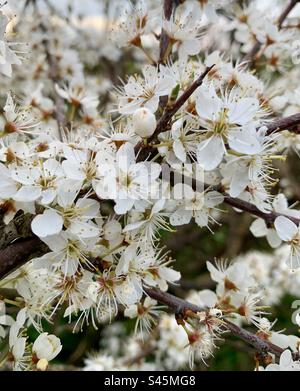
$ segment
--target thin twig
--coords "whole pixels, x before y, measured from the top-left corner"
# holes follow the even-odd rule
[[[271,353],[278,357],[279,357],[284,350],[280,347],[268,341],[261,338],[257,335],[248,331],[233,323],[226,319],[224,319],[227,329],[235,336],[241,339],[252,346],[258,351],[265,354],[267,353]],[[144,290],[147,295],[163,304],[167,305],[175,314],[185,315],[187,311],[191,311],[195,313],[203,311],[205,309],[173,295],[155,288],[144,288]],[[299,359],[299,355],[297,353],[293,353],[294,360]]]
[[[272,133],[281,131],[286,130],[288,130],[294,133],[300,133],[300,129],[298,125],[300,124],[300,113],[298,113],[293,115],[279,119],[278,119],[271,123],[267,125],[266,124],[267,130],[266,134],[269,135]]]
[[[144,149],[144,143],[142,142],[138,143],[135,148],[135,151],[138,156],[138,160],[141,161],[146,160],[147,156],[141,150],[145,149],[145,151],[150,148],[151,151],[151,144],[157,140],[157,136],[161,133],[167,131],[169,128],[169,124],[172,118],[179,110],[185,103],[195,91],[197,88],[201,86],[205,78],[214,66],[214,65],[206,68],[204,72],[185,90],[175,102],[166,109],[164,113],[158,121],[156,128],[153,134],[147,141],[148,147]]]
[[[168,35],[162,26],[162,29],[160,37],[160,48],[159,63],[161,64],[165,63],[168,56],[168,51],[170,43],[170,40]],[[170,20],[172,15],[173,10],[173,6],[175,9],[175,1],[173,0],[164,0],[164,4],[163,8],[164,18],[168,21]]]

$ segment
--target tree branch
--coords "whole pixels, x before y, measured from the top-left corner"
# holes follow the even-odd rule
[[[295,133],[300,133],[300,129],[298,126],[300,123],[300,113],[298,113],[293,115],[279,119],[276,120],[271,123],[266,125],[267,129],[267,133],[265,134],[269,135],[275,132],[284,131],[282,130],[287,130],[291,131]]]
[[[266,354],[271,353],[278,357],[279,357],[284,350],[278,346],[268,341],[263,339],[257,335],[248,331],[233,323],[226,319],[224,319],[227,329],[235,336],[241,339],[245,342],[254,347],[258,352]],[[164,292],[158,289],[154,288],[144,288],[145,293],[152,298],[167,306],[176,314],[181,315],[185,315],[187,311],[198,312],[205,310],[205,309],[198,306],[175,296],[167,292]],[[299,359],[299,354],[293,352],[293,356],[294,360]]]
[[[165,30],[162,28],[161,34],[160,37],[160,50],[159,63],[162,64],[166,61],[166,57],[168,56],[168,52],[170,41],[169,37]],[[173,10],[176,7],[175,0],[164,0],[163,8],[164,18],[169,21],[171,18]]]
[[[266,213],[257,208],[254,204],[250,203],[238,198],[234,198],[229,196],[226,192],[223,192],[224,197],[224,203],[225,203],[233,207],[249,213],[255,216],[264,219],[267,225],[268,225],[273,223],[277,217],[281,216],[285,216],[286,217],[297,225],[299,225],[300,221],[299,219],[289,216],[287,216],[281,213],[273,212]],[[217,191],[220,191],[218,186],[214,189]]]
[[[38,257],[46,253],[49,249],[47,247],[39,238],[35,237],[24,240],[18,241],[11,244],[0,252],[0,279],[2,279],[13,271],[21,266],[33,258]]]
[[[289,14],[300,0],[291,0],[282,13],[278,19],[278,28],[281,29],[283,24],[283,23]]]
[[[138,143],[135,147],[135,151],[138,156],[138,161],[146,160],[147,156],[151,151],[152,147],[151,144],[157,140],[157,136],[161,133],[167,131],[169,128],[169,123],[172,118],[185,103],[195,91],[199,87],[202,85],[203,81],[214,65],[206,68],[204,72],[185,90],[175,102],[166,109],[164,113],[158,121],[156,128],[153,134],[147,141],[147,145],[146,149],[143,142]]]
[[[204,79],[214,66],[214,65],[206,68],[204,72],[186,89],[174,103],[174,104],[168,107],[165,112],[159,120],[156,128],[154,133],[148,140],[149,143],[156,139],[158,135],[162,132],[166,131],[169,123],[172,118],[185,103],[195,91],[199,87],[202,85]]]

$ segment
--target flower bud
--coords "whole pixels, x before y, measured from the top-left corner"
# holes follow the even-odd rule
[[[36,364],[38,370],[43,371],[45,371],[46,370],[48,366],[48,362],[47,360],[43,358],[44,359],[40,359],[37,364],[37,366]]]
[[[145,108],[139,108],[141,109],[137,109],[133,115],[133,124],[135,132],[135,133],[143,138],[147,138],[151,136],[154,132],[156,127],[156,120],[155,116],[149,109]]]
[[[50,361],[58,355],[62,348],[62,346],[59,339],[54,335],[50,335],[47,333],[43,333],[39,335],[39,336],[35,341],[33,345],[32,350],[36,355],[39,360],[40,361],[41,361],[40,366],[42,367],[45,362],[41,360],[45,359],[46,361]]]

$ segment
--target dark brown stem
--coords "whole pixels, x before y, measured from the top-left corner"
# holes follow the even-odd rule
[[[174,104],[167,108],[167,109],[163,115],[160,119],[157,124],[156,130],[152,136],[148,141],[150,142],[156,138],[161,132],[165,131],[171,119],[186,102],[195,91],[199,87],[202,85],[204,79],[214,66],[214,65],[206,68],[204,72],[187,88],[175,102]]]
[[[202,85],[203,81],[207,75],[214,66],[214,65],[206,68],[204,72],[188,87],[174,103],[174,104],[167,108],[165,112],[159,120],[157,124],[154,134],[148,140],[149,143],[157,138],[160,133],[166,131],[169,123],[172,118],[185,103],[195,91],[199,87]]]
[[[287,130],[291,131],[295,133],[300,133],[300,129],[298,125],[300,124],[300,113],[298,113],[284,118],[278,119],[271,123],[266,125],[267,129],[267,135],[270,135],[271,133],[278,132],[283,130]]]
[[[168,56],[168,50],[170,42],[169,36],[168,35],[164,29],[162,28],[161,34],[160,37],[160,50],[159,63],[161,64],[165,63]],[[164,0],[163,10],[164,14],[164,18],[169,21],[170,20],[172,15],[173,9],[176,5],[176,2],[173,0]]]
[[[214,66],[214,65],[206,68],[204,72],[187,88],[173,104],[166,109],[164,113],[158,121],[156,128],[152,136],[148,140],[148,146],[149,147],[145,148],[143,142],[136,144],[135,151],[138,156],[138,161],[146,160],[147,156],[151,150],[151,144],[157,140],[157,136],[161,133],[167,131],[169,128],[169,124],[172,118],[185,103],[195,91],[199,87],[202,85],[203,81],[207,75]]]
[[[284,10],[283,11],[278,20],[278,26],[281,30],[283,23],[289,14],[299,1],[300,0],[291,0]]]
[[[223,192],[224,197],[224,203],[228,204],[229,205],[242,211],[244,211],[261,218],[265,220],[266,224],[272,224],[275,220],[276,218],[280,216],[284,216],[284,214],[273,212],[268,213],[264,212],[257,208],[254,204],[250,203],[238,198],[234,198],[229,196],[226,192]],[[296,218],[289,216],[285,216],[292,221],[297,225],[300,223],[300,220]],[[218,191],[218,188],[215,189]]]
[[[21,266],[30,260],[34,258],[42,255],[48,251],[47,246],[41,242],[39,238],[36,237],[28,239],[14,242],[0,252],[0,279],[2,279],[13,271]]]
[[[270,342],[261,338],[257,335],[248,331],[233,323],[226,319],[225,320],[226,328],[235,336],[241,339],[245,342],[254,347],[258,352],[266,354],[271,353],[278,357],[279,357],[284,350],[278,346],[273,344]],[[154,288],[144,288],[145,293],[150,296],[150,297],[167,306],[176,314],[181,315],[185,315],[186,311],[191,311],[195,313],[203,311],[204,309],[196,305],[175,296],[167,292],[164,292],[158,289]],[[296,353],[294,353],[294,359],[298,359],[299,355]]]

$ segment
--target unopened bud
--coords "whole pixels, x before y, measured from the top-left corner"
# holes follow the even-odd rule
[[[156,127],[156,120],[155,116],[149,109],[145,108],[139,108],[141,109],[137,109],[133,115],[133,124],[135,132],[135,133],[143,138],[147,138],[151,136],[154,132]]]
[[[43,371],[45,371],[47,369],[48,365],[48,361],[44,358],[42,359],[41,359],[37,362],[37,366],[36,364],[38,370]]]

